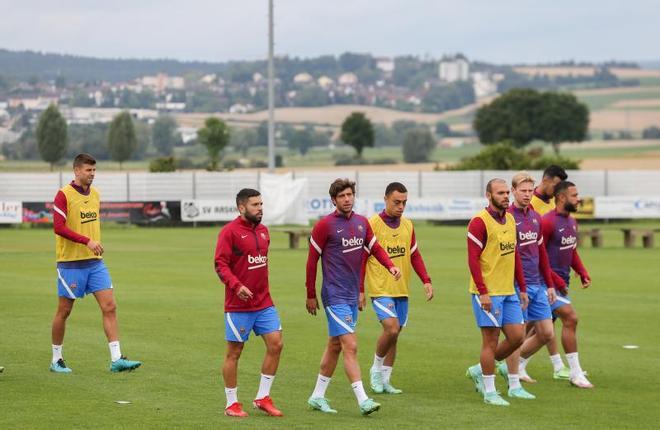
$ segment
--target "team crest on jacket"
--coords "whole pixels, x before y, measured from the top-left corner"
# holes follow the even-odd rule
[[[358,230],[362,232],[364,229],[365,228],[361,225],[358,225]]]
[[[266,234],[262,232],[261,235],[261,236],[263,240],[267,240],[267,238]]]
[[[240,331],[241,334],[245,334],[246,330],[245,327],[240,327],[239,331]]]
[[[352,316],[348,315],[346,316],[345,317],[345,321],[350,324],[352,323]]]
[[[389,309],[394,309],[394,304],[392,303],[388,303],[387,306]]]

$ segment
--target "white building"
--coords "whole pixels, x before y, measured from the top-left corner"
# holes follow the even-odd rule
[[[157,92],[161,92],[167,89],[175,89],[180,90],[185,88],[185,81],[183,77],[177,76],[170,76],[160,73],[154,76],[145,76],[140,79],[139,80],[142,85],[151,89]]]
[[[334,85],[334,81],[330,78],[324,75],[319,78],[318,78],[317,82],[320,87],[324,89],[328,89]]]
[[[452,59],[442,59],[439,65],[439,79],[446,82],[468,81],[469,77],[469,62],[463,56],[459,56]]]
[[[298,74],[294,76],[293,81],[294,83],[299,84],[308,84],[314,81],[313,77],[309,74],[305,72]]]
[[[343,73],[343,74],[339,76],[338,81],[339,84],[344,86],[348,86],[357,85],[359,81],[357,76],[353,73],[351,72],[347,72],[349,73]]]
[[[233,105],[229,108],[229,113],[234,114],[243,114],[248,113],[254,111],[254,106],[250,104],[242,104],[238,103]]]
[[[377,68],[387,74],[391,74],[394,71],[395,67],[395,63],[393,59],[392,58],[384,57],[379,57],[381,58],[376,58],[376,68]]]
[[[497,93],[497,83],[488,73],[482,72],[475,72],[471,74],[473,82],[473,88],[477,99],[486,97],[491,96]]]

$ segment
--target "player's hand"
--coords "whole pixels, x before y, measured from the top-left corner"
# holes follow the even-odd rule
[[[425,291],[426,295],[427,301],[429,301],[434,298],[434,293],[433,288],[431,283],[425,283],[424,286]]]
[[[557,298],[557,294],[556,293],[555,288],[548,288],[547,291],[548,301],[550,305],[554,304]]]
[[[479,296],[479,300],[481,305],[481,308],[486,312],[490,312],[492,307],[492,303],[489,294],[486,293]]]
[[[395,266],[394,266],[389,269],[389,272],[394,276],[395,280],[399,280],[401,276],[401,272],[399,268]]]
[[[319,306],[317,298],[308,298],[306,301],[306,307],[308,312],[312,315],[316,315],[319,308]]]
[[[86,245],[89,249],[93,251],[94,255],[99,256],[103,255],[104,249],[100,242],[96,242],[96,241],[90,239]]]
[[[589,288],[591,284],[591,279],[587,276],[583,277],[581,277],[582,287],[584,289]]]
[[[244,286],[240,286],[236,294],[241,300],[246,301],[253,298],[253,294],[248,288]]]
[[[521,292],[520,295],[521,309],[524,310],[528,307],[529,303],[529,299],[527,293],[525,292]]]
[[[358,307],[359,311],[363,311],[365,309],[366,305],[366,300],[365,295],[362,291],[359,295]]]

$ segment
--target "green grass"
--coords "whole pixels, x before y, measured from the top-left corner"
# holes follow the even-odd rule
[[[305,311],[304,268],[307,250],[287,250],[285,234],[273,233],[270,257],[271,290],[284,326],[285,347],[272,394],[286,418],[272,419],[256,413],[239,423],[223,416],[224,396],[219,370],[224,352],[222,303],[224,292],[213,270],[212,257],[218,228],[176,229],[105,228],[104,235],[106,258],[115,286],[122,337],[122,350],[131,358],[144,360],[144,366],[131,374],[111,374],[108,370],[109,355],[97,306],[92,297],[78,302],[69,321],[64,349],[65,357],[75,372],[70,376],[48,373],[50,356],[50,324],[56,303],[52,232],[42,229],[0,229],[0,340],[0,365],[7,367],[0,377],[0,428],[220,428],[231,425],[241,428],[446,428],[485,428],[498,422],[510,429],[543,428],[654,428],[657,424],[656,408],[660,346],[655,328],[660,324],[658,286],[660,249],[623,249],[618,225],[606,225],[604,249],[583,248],[582,257],[593,276],[593,287],[585,291],[575,288],[572,296],[581,319],[579,332],[581,359],[597,389],[585,392],[553,380],[546,351],[540,352],[527,368],[540,382],[527,388],[539,397],[537,401],[513,401],[509,409],[485,406],[464,375],[466,367],[477,361],[481,341],[468,301],[464,227],[435,227],[419,223],[417,235],[436,290],[436,299],[425,304],[418,279],[412,285],[410,324],[401,336],[393,381],[405,390],[404,396],[375,396],[383,405],[382,410],[367,419],[360,416],[340,363],[328,393],[340,414],[328,417],[308,410],[305,404],[314,384],[326,337],[325,316],[310,317]],[[247,405],[255,393],[264,350],[262,342],[253,336],[245,348],[239,371],[239,397]],[[360,361],[365,382],[379,328],[371,308],[359,316]],[[623,350],[625,344],[641,345],[639,350]],[[130,405],[115,404],[116,399],[132,401]],[[497,379],[499,390],[506,389],[503,380]],[[659,222],[643,224],[658,229]]]
[[[641,93],[639,92],[635,92],[635,87],[631,87],[631,92],[626,92],[613,94],[593,95],[577,95],[578,99],[589,107],[591,112],[610,108],[613,103],[624,100],[639,100],[660,98],[660,89],[654,88],[653,89],[649,88],[646,92]]]

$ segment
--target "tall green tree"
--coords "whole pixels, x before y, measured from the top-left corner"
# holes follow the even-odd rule
[[[255,148],[257,144],[258,134],[256,128],[235,128],[231,130],[230,137],[230,145],[237,151],[241,153],[242,157],[247,157],[248,152],[250,148]]]
[[[160,115],[154,123],[152,129],[152,141],[155,148],[160,155],[164,156],[168,156],[172,155],[173,149],[177,141],[177,124],[175,119],[168,115]]]
[[[365,147],[374,147],[374,129],[371,122],[364,113],[358,112],[354,112],[346,118],[342,124],[340,138],[344,143],[354,147],[357,153],[357,158],[362,158],[362,152]]]
[[[50,164],[50,169],[53,170],[53,164],[61,159],[65,153],[68,145],[67,126],[66,120],[64,119],[55,105],[52,104],[40,115],[36,131],[36,136],[38,145],[38,149],[42,159]]]
[[[538,138],[546,142],[551,143],[556,155],[559,155],[559,146],[561,142],[580,142],[585,140],[588,134],[589,118],[589,111],[586,105],[578,101],[575,95],[568,93],[564,93],[546,92],[541,95],[543,109],[536,126],[538,131]]]
[[[115,116],[112,121],[109,128],[107,141],[109,153],[112,160],[119,162],[120,170],[124,161],[129,160],[136,149],[138,144],[135,127],[131,115],[128,111],[123,111]]]
[[[415,163],[428,162],[432,153],[436,146],[436,142],[431,133],[427,127],[418,127],[406,132],[402,150],[405,163]]]
[[[230,140],[230,131],[225,122],[220,119],[214,117],[210,117],[205,120],[205,127],[198,130],[198,138],[199,142],[206,146],[209,156],[211,162],[210,167],[211,170],[217,170],[218,163],[220,158],[220,152],[226,147]]]

